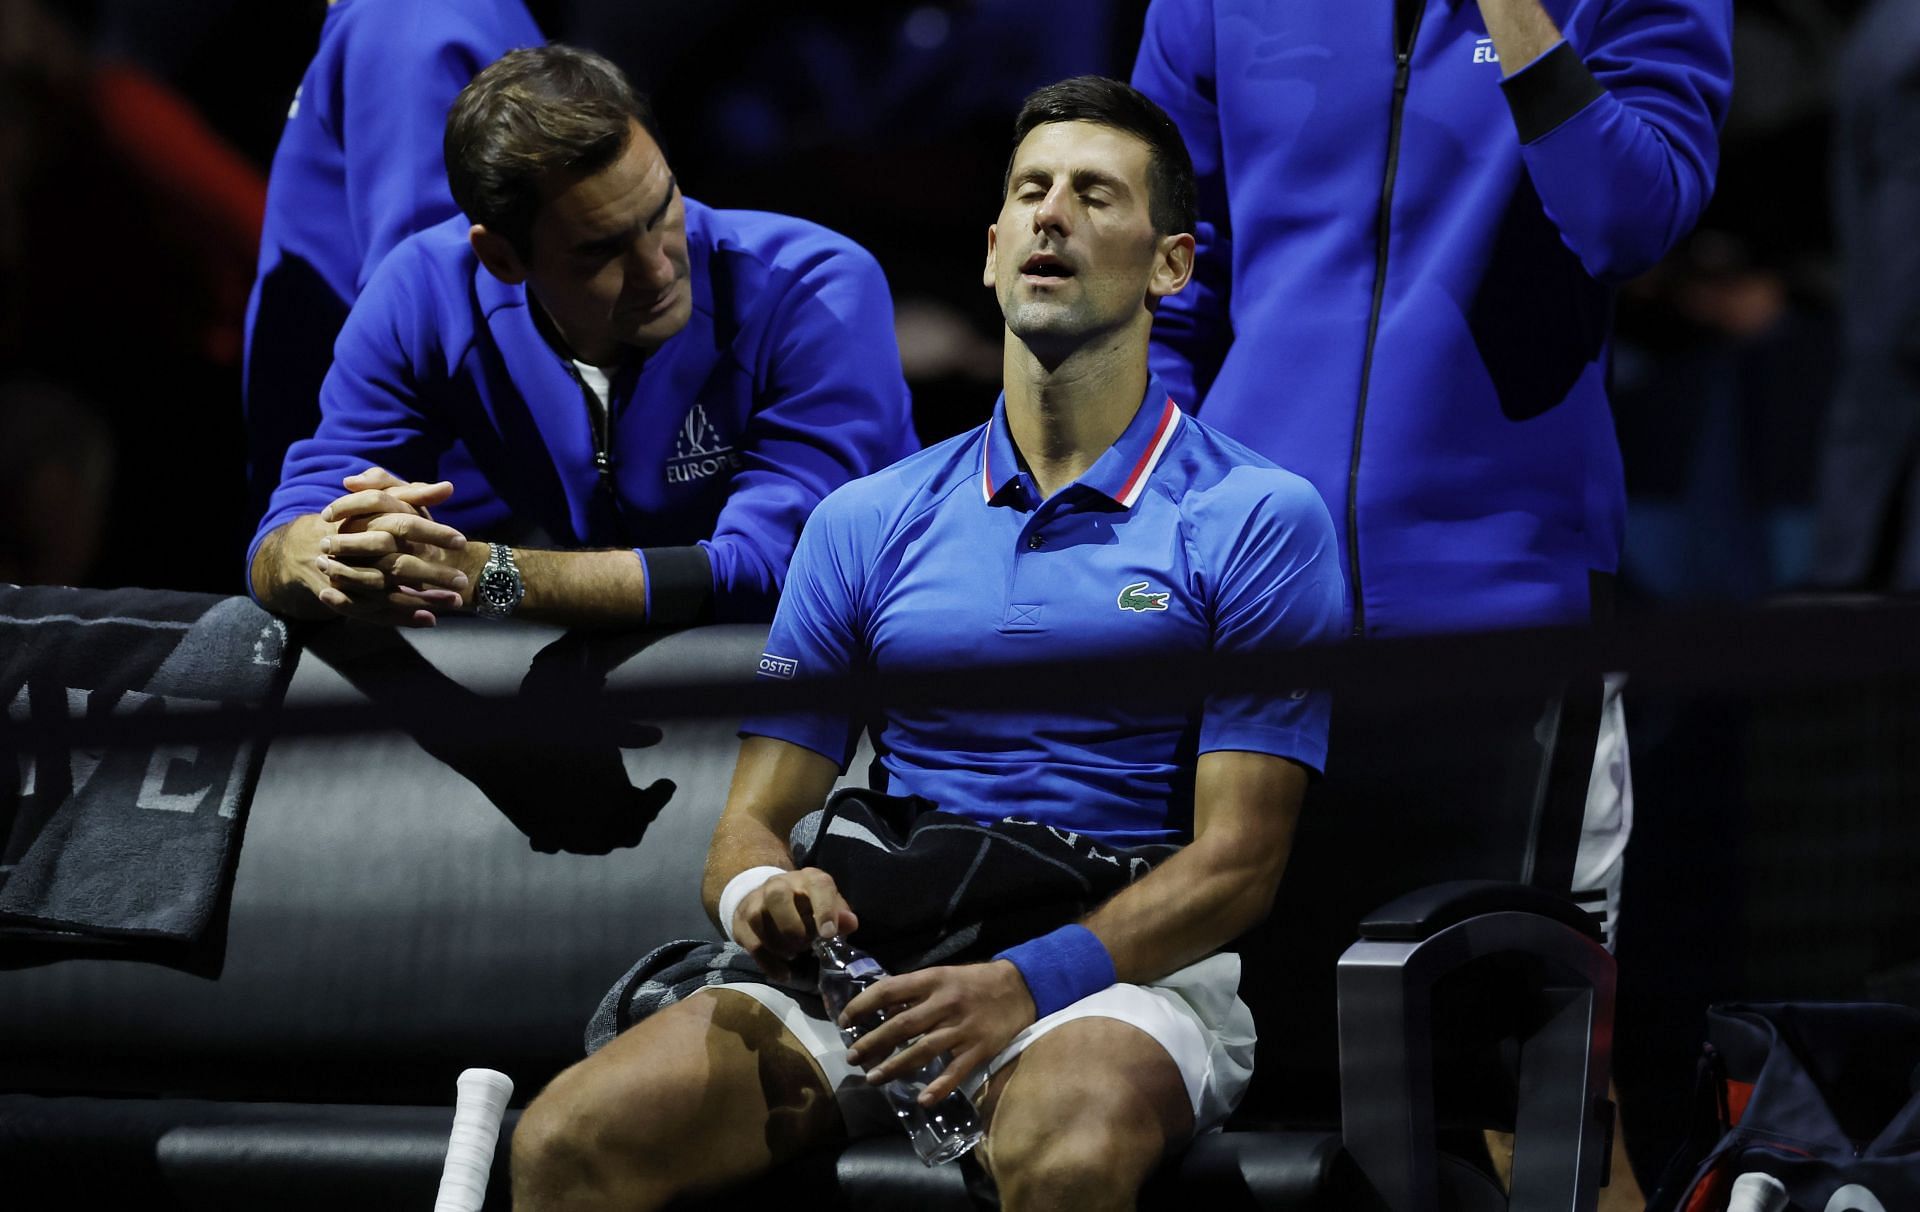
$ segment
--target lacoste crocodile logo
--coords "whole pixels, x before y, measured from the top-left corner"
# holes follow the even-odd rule
[[[1127,585],[1120,592],[1117,599],[1117,604],[1120,609],[1133,612],[1166,611],[1168,607],[1169,592],[1147,592],[1150,582],[1142,581]]]

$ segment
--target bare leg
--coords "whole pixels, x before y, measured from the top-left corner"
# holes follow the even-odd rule
[[[627,1030],[602,1050],[558,1075],[525,1112],[511,1140],[514,1208],[525,1211],[616,1209],[627,1212],[656,1208],[683,1193],[711,1190],[751,1177],[808,1149],[835,1142],[844,1132],[830,1089],[814,1061],[771,1012],[744,994],[707,989]]]
[[[1647,1201],[1633,1172],[1625,1146],[1625,1134],[1617,1117],[1613,1134],[1609,1185],[1601,1190],[1597,1212],[1644,1212]],[[1617,1087],[1610,1086],[1609,1094],[1618,1108],[1620,1102]]]
[[[994,1078],[982,1109],[990,1118],[983,1160],[997,1182],[1006,1212],[1060,1209],[1095,1210],[1133,1208],[1139,1188],[1173,1143],[1186,1141],[1193,1128],[1192,1108],[1177,1067],[1161,1046],[1139,1029],[1114,1019],[1090,1018],[1071,1021],[1039,1039]]]
[[[1616,1119],[1611,1153],[1609,1183],[1599,1191],[1598,1212],[1644,1212],[1646,1199],[1632,1170],[1624,1143],[1624,1133]],[[1483,1133],[1502,1189],[1510,1188],[1514,1140],[1512,1133],[1489,1129]],[[1619,1099],[1617,1087],[1610,1086],[1609,1095],[1618,1107]]]

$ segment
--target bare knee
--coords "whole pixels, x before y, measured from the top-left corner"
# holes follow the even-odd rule
[[[528,1201],[521,1193],[540,1192],[550,1197],[563,1178],[581,1173],[586,1160],[578,1143],[577,1125],[568,1114],[565,1102],[551,1097],[555,1088],[551,1085],[523,1111],[514,1128],[510,1143],[510,1166],[516,1192],[516,1206],[527,1206]]]
[[[1067,1079],[1018,1090],[1011,1086],[994,1115],[987,1143],[987,1161],[1008,1210],[1131,1208],[1138,1188],[1160,1160],[1169,1138],[1150,1108],[1127,1096],[1132,1092],[1116,1083]]]
[[[1160,1157],[1160,1143],[1099,1120],[996,1135],[989,1145],[988,1163],[1008,1212],[1050,1209],[1107,1209],[1132,1207],[1139,1187]]]
[[[562,1073],[524,1111],[510,1141],[515,1209],[651,1208],[672,1195],[671,1169],[654,1163],[672,1150],[663,1130],[669,1125],[646,1109],[660,1105],[657,1100],[623,1098],[616,1092],[642,1093],[627,1082],[606,1080],[589,1060]]]
[[[1172,1142],[1186,1139],[1193,1125],[1184,1084],[1170,1058],[1141,1031],[1113,1020],[1085,1020],[1039,1040],[1008,1069],[998,1097],[992,1104],[985,1159],[1009,1210],[1128,1208]]]
[[[715,1189],[740,1180],[827,1138],[838,1129],[838,1115],[811,1062],[771,1014],[748,997],[711,995],[685,1001],[623,1034],[594,1056],[561,1073],[526,1110],[511,1141],[515,1209],[651,1209],[683,1193]]]

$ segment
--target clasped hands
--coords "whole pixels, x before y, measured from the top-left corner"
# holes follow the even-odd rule
[[[922,1105],[933,1105],[960,1087],[973,1072],[989,1062],[1035,1019],[1035,1004],[1018,969],[1006,960],[936,967],[885,977],[849,1002],[837,1025],[844,1027],[883,1012],[886,1017],[852,1045],[847,1059],[866,1070],[868,1084],[877,1085],[916,1071],[942,1052],[950,1056],[945,1072],[918,1097]],[[777,979],[789,978],[791,960],[810,951],[813,938],[854,933],[859,919],[843,899],[830,874],[816,867],[772,877],[741,900],[731,924],[733,936],[765,972]]]
[[[433,626],[440,612],[461,609],[471,582],[456,557],[468,546],[465,537],[452,527],[433,521],[429,509],[448,500],[455,490],[450,482],[426,483],[404,481],[377,466],[342,480],[346,493],[324,508],[308,533],[308,542],[287,553],[295,571],[321,605],[337,615],[416,628]]]

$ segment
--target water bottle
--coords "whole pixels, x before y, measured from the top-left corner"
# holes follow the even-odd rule
[[[930,1108],[917,1102],[919,1094],[944,1071],[948,1057],[940,1054],[915,1071],[889,1081],[882,1089],[921,1161],[930,1167],[958,1158],[978,1144],[983,1135],[975,1106],[964,1092],[956,1090]],[[829,1015],[836,1020],[844,1009],[861,991],[888,976],[878,961],[840,937],[815,939],[812,949],[819,963],[819,991]],[[840,1031],[849,1046],[886,1018],[884,1010]]]

